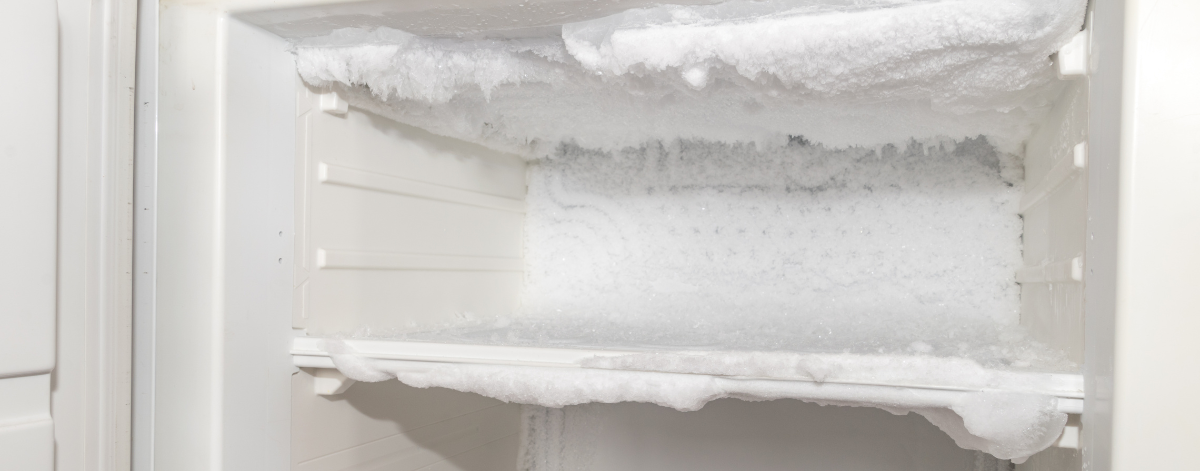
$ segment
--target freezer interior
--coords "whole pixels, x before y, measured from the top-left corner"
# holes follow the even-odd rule
[[[398,5],[366,3],[237,12],[227,23],[225,204],[243,217],[225,228],[231,248],[261,238],[266,227],[291,248],[271,261],[291,273],[267,282],[246,272],[244,289],[256,292],[267,320],[246,322],[291,339],[290,458],[294,469],[626,469],[657,460],[621,431],[642,430],[662,449],[739,441],[734,435],[695,431],[743,427],[753,446],[816,432],[793,426],[798,421],[827,424],[833,449],[852,450],[855,435],[878,428],[911,441],[926,469],[1000,469],[1012,460],[1027,466],[1078,466],[1073,441],[1082,411],[1083,295],[1087,189],[1087,85],[1077,67],[1086,42],[1085,1],[1010,2],[985,8],[977,2],[842,2],[830,0],[679,5],[566,3],[398,11]],[[597,451],[598,443],[640,458],[636,466]],[[792,445],[820,456],[819,446]],[[866,439],[864,451],[884,446]]]

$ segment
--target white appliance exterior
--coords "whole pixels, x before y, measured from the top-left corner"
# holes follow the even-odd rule
[[[58,170],[57,121],[58,43],[57,8],[52,0],[23,1],[0,4],[0,61],[7,69],[0,76],[0,89],[5,90],[8,104],[0,114],[0,159],[8,174],[5,182],[0,185],[0,245],[9,264],[0,276],[0,340],[0,469],[50,470],[53,466],[54,426],[50,413],[51,374],[55,361]]]
[[[137,0],[58,0],[57,5],[59,79],[56,83],[58,96],[58,141],[57,326],[56,364],[52,377],[51,412],[55,422],[53,468],[64,471],[91,471],[126,470],[130,468],[132,320],[133,176],[134,113]]]
[[[1120,151],[1116,301],[1114,358],[1112,378],[1112,468],[1117,470],[1191,468],[1200,467],[1191,456],[1200,437],[1200,403],[1193,392],[1200,388],[1200,377],[1185,372],[1195,370],[1200,348],[1193,334],[1200,331],[1200,273],[1195,268],[1200,261],[1200,154],[1200,144],[1194,138],[1200,130],[1200,90],[1195,85],[1200,78],[1200,56],[1187,49],[1200,41],[1195,22],[1200,16],[1200,3],[1186,0],[1132,1],[1126,4]]]

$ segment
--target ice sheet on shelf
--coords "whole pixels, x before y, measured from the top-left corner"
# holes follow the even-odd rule
[[[780,145],[796,134],[832,147],[896,143],[915,138],[987,135],[1007,150],[1017,150],[1059,91],[1049,57],[1081,28],[1085,0],[872,0],[774,0],[762,2],[737,1],[705,6],[664,6],[632,10],[609,17],[564,25],[560,37],[470,40],[417,37],[398,30],[341,29],[328,36],[303,40],[297,45],[298,71],[313,86],[340,88],[351,104],[438,133],[537,158],[554,153],[562,142],[604,151],[641,146],[648,142],[690,139]]]
[[[354,380],[372,382],[396,379],[415,387],[442,387],[474,393],[516,403],[555,407],[586,403],[647,402],[682,410],[697,410],[711,400],[728,397],[750,400],[798,399],[825,405],[876,407],[898,414],[914,412],[926,417],[964,448],[982,450],[1000,458],[1018,461],[1049,446],[1061,432],[1068,412],[1078,413],[1082,385],[1077,376],[989,371],[967,360],[915,355],[906,356],[831,354],[704,352],[640,353],[510,347],[487,347],[398,341],[298,338],[293,353],[308,358],[330,357],[335,367]],[[737,362],[747,360],[760,368],[754,372],[737,367]],[[744,377],[744,373],[778,375],[774,378]]]

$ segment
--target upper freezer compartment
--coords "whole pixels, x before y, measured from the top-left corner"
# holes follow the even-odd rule
[[[603,151],[642,147],[648,142],[686,139],[780,145],[793,135],[832,147],[871,146],[939,136],[958,138],[985,135],[1003,150],[1015,152],[1061,90],[1049,57],[1081,29],[1085,2],[1079,0],[943,1],[901,1],[775,0],[764,2],[737,1],[703,6],[666,5],[632,10],[597,19],[566,23],[555,34],[513,39],[468,39],[419,36],[388,27],[339,29],[328,35],[303,39],[297,43],[298,69],[307,82],[322,87],[339,86],[352,104],[437,133],[532,157],[553,154],[562,142]]]
[[[455,206],[423,213],[462,218],[461,224],[406,224],[393,238],[373,211],[396,218],[408,206],[436,203],[394,201],[395,196],[346,190],[342,177],[371,166],[338,164],[352,153],[320,157],[325,175],[313,207],[338,206],[312,227],[316,237],[359,231],[365,236],[320,248],[332,269],[345,264],[347,250],[506,257],[522,266],[523,303],[463,308],[464,317],[484,317],[423,338],[402,322],[374,321],[313,330],[324,335],[365,326],[415,340],[534,345],[545,339],[591,347],[647,345],[716,350],[770,350],[868,354],[925,354],[966,357],[992,367],[1068,370],[1075,365],[1028,342],[1016,327],[1020,290],[1013,276],[1022,267],[1020,144],[1063,87],[1054,77],[1049,54],[1075,34],[1082,17],[1082,1],[1004,2],[986,7],[972,0],[941,2],[734,2],[704,6],[657,6],[564,25],[556,36],[518,39],[430,38],[390,29],[346,29],[300,41],[296,49],[299,74],[316,90],[333,88],[354,105],[433,132],[534,156],[553,154],[530,165],[525,214]],[[484,238],[497,247],[442,246],[486,226],[499,236]],[[354,299],[371,312],[388,312],[388,296],[360,295]],[[438,244],[405,243],[424,231]],[[346,279],[373,278],[382,275],[346,272]],[[511,312],[522,314],[517,321],[490,319]],[[505,293],[517,282],[511,271],[506,276]],[[863,146],[896,139],[900,146]],[[377,292],[401,292],[379,282]],[[348,283],[336,292],[362,292]],[[449,276],[431,272],[419,280]],[[357,230],[352,220],[371,221]]]

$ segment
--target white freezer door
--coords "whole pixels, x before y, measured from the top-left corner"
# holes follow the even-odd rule
[[[53,469],[53,426],[50,415],[50,375],[55,359],[57,200],[57,147],[58,29],[57,6],[54,0],[0,1],[0,93],[4,94],[0,115],[0,161],[3,171],[0,183],[0,245],[5,263],[0,272],[0,469],[37,471]]]

